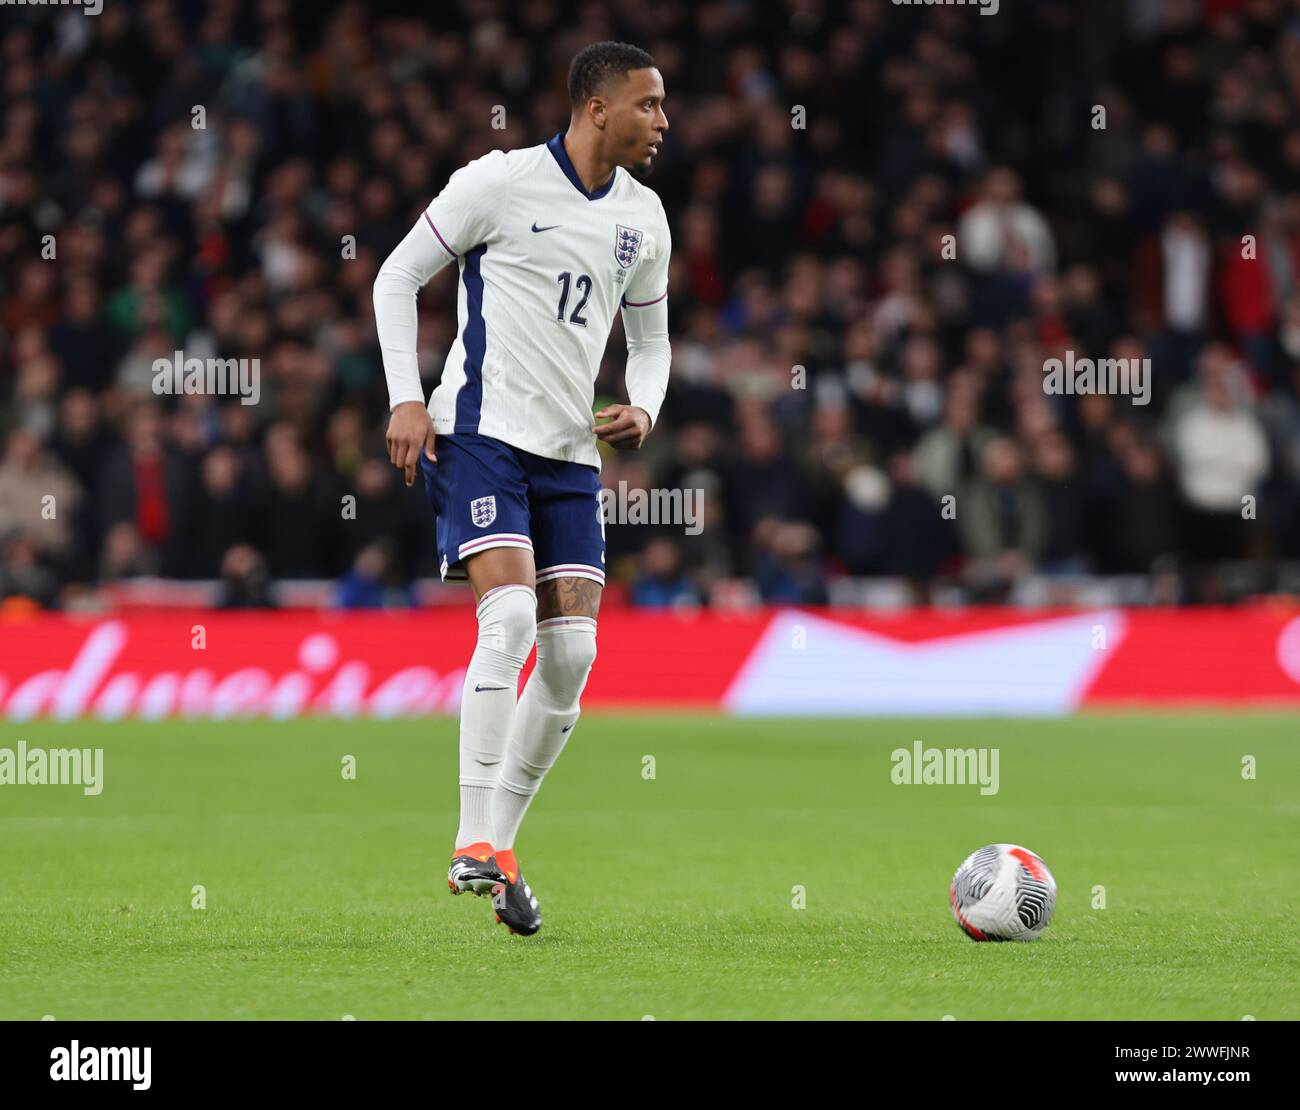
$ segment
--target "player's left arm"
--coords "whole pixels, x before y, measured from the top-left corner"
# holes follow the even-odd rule
[[[667,281],[671,249],[671,239],[665,218],[658,238],[648,245],[649,252],[638,268],[622,301],[621,310],[628,350],[625,379],[629,405],[610,405],[595,414],[598,419],[610,418],[610,422],[596,427],[595,435],[618,449],[635,450],[641,446],[654,426],[665,395],[671,361],[671,348],[668,331]]]

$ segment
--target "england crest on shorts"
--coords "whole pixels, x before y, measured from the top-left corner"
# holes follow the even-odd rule
[[[470,505],[471,518],[474,525],[480,528],[485,528],[494,522],[496,518],[496,507],[494,494],[484,497],[471,500]]]
[[[643,235],[641,231],[616,224],[616,235],[614,251],[617,262],[625,269],[630,267],[635,261],[638,255]]]

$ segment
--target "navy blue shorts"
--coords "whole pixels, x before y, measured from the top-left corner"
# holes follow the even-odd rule
[[[465,579],[464,561],[475,554],[495,547],[514,547],[532,551],[538,584],[558,577],[582,577],[604,584],[605,547],[599,471],[593,466],[541,457],[490,437],[469,432],[436,436],[436,463],[420,453],[426,496],[436,513],[436,540],[441,577],[445,580]]]

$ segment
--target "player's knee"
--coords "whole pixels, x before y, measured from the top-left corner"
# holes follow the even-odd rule
[[[482,647],[501,653],[517,670],[522,667],[532,649],[537,634],[536,611],[536,597],[533,590],[523,585],[507,585],[487,591],[480,600],[477,610],[479,628],[478,644]]]
[[[537,667],[549,687],[557,693],[580,694],[596,658],[596,622],[588,618],[555,618],[540,622],[537,633],[538,651]]]

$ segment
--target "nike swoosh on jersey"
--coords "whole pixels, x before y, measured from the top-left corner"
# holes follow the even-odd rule
[[[531,230],[535,233],[542,232],[560,227],[562,225],[550,225],[546,227],[538,227],[534,221]]]

